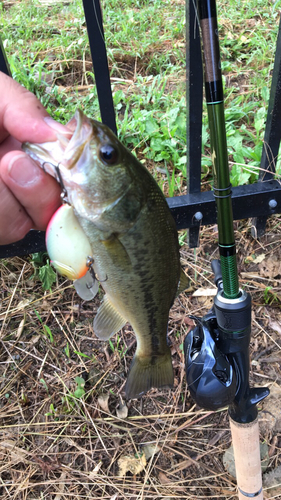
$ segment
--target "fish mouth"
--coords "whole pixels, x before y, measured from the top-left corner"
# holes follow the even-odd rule
[[[56,177],[56,169],[58,166],[67,174],[77,163],[82,154],[87,143],[96,135],[95,131],[95,127],[91,121],[78,109],[75,113],[74,117],[67,123],[66,128],[70,131],[63,134],[58,132],[56,133],[57,139],[56,141],[34,144],[28,142],[22,143],[22,149],[42,168],[48,173],[54,177]]]
[[[114,196],[110,196],[104,199],[94,184],[91,184],[90,189],[88,184],[89,172],[94,162],[93,153],[89,146],[90,141],[92,145],[92,150],[98,149],[101,142],[101,137],[103,133],[102,124],[85,116],[82,111],[77,109],[73,118],[66,124],[66,133],[56,132],[57,140],[51,142],[39,143],[30,143],[26,142],[22,144],[22,148],[44,171],[52,176],[61,184],[63,199],[73,206],[78,214],[83,217],[94,222],[102,215],[104,211],[114,207],[122,198],[127,193],[123,191]],[[91,157],[89,162],[89,154]]]

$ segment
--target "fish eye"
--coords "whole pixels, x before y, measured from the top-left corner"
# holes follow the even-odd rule
[[[100,158],[104,164],[109,165],[113,165],[117,163],[119,155],[118,156],[118,151],[115,147],[110,144],[105,144],[103,145],[102,145],[99,152]]]

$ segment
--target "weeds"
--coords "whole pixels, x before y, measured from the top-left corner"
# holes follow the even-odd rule
[[[185,18],[184,3],[167,1],[144,2],[126,1],[118,2],[112,0],[102,4],[105,36],[109,60],[119,136],[122,141],[141,158],[146,158],[149,167],[167,195],[172,196],[184,193],[186,182],[186,110],[184,97],[185,93]],[[7,12],[2,6],[1,19],[3,27],[2,35],[13,76],[38,96],[54,118],[65,123],[79,106],[90,116],[100,117],[90,60],[90,54],[83,14],[82,3],[77,0],[60,8],[58,4],[42,6],[34,0],[30,2],[12,5]],[[235,185],[257,181],[268,96],[278,26],[278,12],[275,4],[259,7],[259,2],[250,1],[245,4],[233,1],[218,3],[222,64],[224,78],[226,127],[230,160],[231,183]],[[211,177],[207,116],[204,110],[202,177]],[[44,28],[37,19],[49,19]],[[241,15],[237,17],[237,9],[241,9]]]
[[[32,255],[32,261],[34,268],[34,276],[39,278],[42,284],[43,290],[50,290],[53,284],[56,282],[57,276],[50,264],[50,262],[48,258],[48,254],[45,252],[39,252]]]
[[[34,310],[34,311],[42,326],[42,331],[44,335],[48,338],[51,343],[54,343],[54,338],[52,333],[48,325],[44,324],[42,319],[38,311]]]

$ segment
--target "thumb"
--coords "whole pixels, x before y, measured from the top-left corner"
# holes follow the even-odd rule
[[[66,127],[52,119],[38,99],[30,92],[4,73],[0,72],[0,89],[5,89],[1,97],[0,104],[0,143],[9,135],[21,142],[28,141],[36,142],[51,141],[56,139],[56,130],[63,134],[67,131]]]

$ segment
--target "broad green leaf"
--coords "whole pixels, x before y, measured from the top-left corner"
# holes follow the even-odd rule
[[[156,138],[152,137],[150,143],[151,148],[155,151],[162,151],[164,148],[163,140],[159,138]]]
[[[76,376],[75,379],[74,379],[77,384],[78,385],[82,387],[84,387],[85,383],[85,382],[84,378],[80,376]]]
[[[84,396],[85,392],[85,390],[83,388],[79,387],[75,390],[74,395],[77,398],[82,398]]]
[[[44,290],[49,290],[56,280],[56,274],[50,265],[51,264],[45,264],[47,265],[41,267],[39,270],[39,279],[41,280]]]
[[[153,118],[150,118],[145,121],[145,128],[146,132],[150,135],[159,131],[159,127],[157,123]]]

